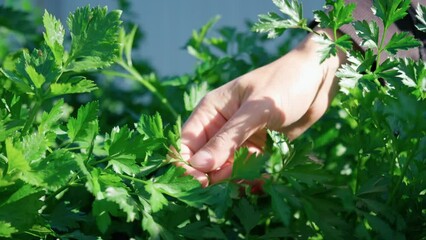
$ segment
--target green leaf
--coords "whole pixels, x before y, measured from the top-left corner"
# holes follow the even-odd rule
[[[415,88],[412,93],[418,98],[426,99],[426,70],[424,61],[419,61],[415,62],[414,60],[410,59],[402,59],[398,62],[401,63],[397,67],[399,72],[402,79],[402,83],[408,87]]]
[[[45,12],[43,16],[43,24],[46,30],[44,34],[43,32],[44,39],[46,43],[52,51],[56,61],[57,65],[62,65],[62,63],[64,52],[63,42],[64,38],[65,32],[64,28],[60,21],[56,19],[53,15],[49,14],[45,9]]]
[[[79,108],[78,111],[77,118],[70,118],[67,125],[68,131],[68,136],[72,142],[76,141],[83,140],[88,136],[89,136],[93,133],[97,133],[98,129],[95,125],[91,125],[92,122],[97,121],[98,109],[98,102],[91,102]]]
[[[40,199],[44,194],[44,193],[40,191],[29,195],[28,195],[16,201],[0,206],[0,222],[10,223],[12,227],[16,229],[20,232],[24,232],[31,229],[35,225],[43,222],[39,213],[44,204]]]
[[[301,3],[297,0],[273,0],[273,2],[285,16],[287,18],[283,18],[275,13],[269,13],[266,15],[259,15],[259,22],[255,23],[251,30],[263,33],[268,33],[268,38],[274,38],[282,34],[286,29],[291,28],[295,28],[308,29],[307,24],[307,20],[303,16],[302,7]]]
[[[346,4],[344,0],[327,0],[326,3],[327,6],[331,7],[330,11],[326,12],[318,10],[319,11],[314,11],[314,17],[321,27],[326,28],[330,28],[334,30],[339,29],[343,25],[351,23],[353,20],[352,14],[357,5],[353,3]]]
[[[346,94],[349,94],[350,90],[356,87],[358,83],[358,81],[364,76],[357,71],[357,70],[361,64],[361,61],[357,58],[351,55],[348,59],[348,63],[339,68],[336,74],[336,76],[340,79],[339,81],[340,91],[341,91]]]
[[[92,209],[92,213],[96,218],[96,224],[101,232],[105,234],[112,222],[110,214],[111,211],[116,211],[118,210],[118,206],[113,203],[109,202],[104,199],[102,200],[96,200],[93,202]]]
[[[365,214],[364,216],[368,221],[371,227],[377,232],[378,232],[382,239],[394,239],[396,236],[393,231],[389,224],[384,221],[378,217],[370,214]]]
[[[22,33],[23,34],[33,36],[37,31],[37,27],[32,19],[32,15],[30,11],[26,11],[21,8],[13,6],[13,4],[3,3],[0,7],[0,20],[1,26],[10,30]]]
[[[352,40],[350,36],[348,35],[344,35],[333,41],[325,34],[321,34],[323,35],[317,35],[314,37],[314,41],[315,41],[319,44],[325,46],[319,51],[317,51],[321,54],[320,63],[321,63],[332,56],[336,56],[338,51],[340,51],[339,47],[340,49],[350,50],[352,47]]]
[[[248,200],[244,198],[239,201],[239,202],[237,206],[233,208],[233,211],[240,221],[244,228],[246,232],[246,234],[249,234],[252,229],[257,225],[261,217],[261,214],[257,211],[255,209],[248,201]]]
[[[92,193],[93,193],[97,200],[101,200],[104,199],[113,203],[117,204],[122,211],[127,215],[127,221],[130,222],[134,221],[138,216],[138,207],[134,199],[130,196],[129,191],[127,187],[119,176],[103,172],[99,169],[95,167],[88,176],[88,180],[86,184],[87,189]]]
[[[132,199],[128,192],[126,188],[110,186],[105,189],[105,198],[109,201],[116,203],[120,208],[122,210],[127,214],[127,221],[130,222],[134,221],[134,220],[137,216],[137,206],[136,202]]]
[[[124,173],[128,175],[133,176],[139,172],[140,172],[139,167],[136,163],[135,160],[135,156],[133,155],[121,155],[118,157],[116,157],[108,162],[108,167],[111,165],[115,173],[122,174]]]
[[[144,215],[142,221],[142,228],[147,231],[148,231],[150,235],[150,239],[157,240],[163,239],[166,240],[173,240],[175,239],[175,235],[174,235],[166,228],[156,222],[152,215],[147,212],[144,212]]]
[[[272,208],[284,225],[284,226],[288,226],[290,225],[291,213],[291,209],[288,202],[287,203],[286,187],[272,184],[270,181],[267,181],[264,186],[264,190],[271,196],[271,200]]]
[[[119,38],[119,32],[121,23],[120,19],[121,11],[112,11],[108,13],[106,7],[103,8],[97,7],[91,9],[87,6],[82,8],[78,8],[74,13],[69,16],[67,21],[71,34],[71,48],[70,55],[67,61],[66,67],[68,71],[70,70],[78,72],[85,71],[90,71],[110,66],[118,55],[120,47]]]
[[[3,74],[13,82],[14,82],[21,91],[27,93],[38,94],[42,94],[43,92],[36,91],[44,85],[42,84],[55,82],[59,77],[62,74],[61,67],[56,64],[54,56],[51,50],[44,43],[40,49],[34,49],[31,54],[26,50],[22,50],[20,57],[13,63],[14,65],[13,71],[7,70],[2,69]]]
[[[38,161],[46,156],[46,152],[48,148],[48,144],[44,134],[41,134],[38,132],[33,133],[33,134],[25,136],[22,141],[22,149],[24,152],[24,156],[27,161],[31,164]]]
[[[129,34],[126,34],[124,28],[121,28],[119,37],[120,37],[120,50],[119,57],[120,55],[123,60],[125,56],[125,58],[127,65],[131,66],[133,65],[132,60],[132,49],[136,34],[138,29],[137,25],[134,25],[131,30]]]
[[[105,143],[105,149],[108,153],[111,160],[109,161],[108,166],[112,166],[115,172],[120,173],[125,173],[129,175],[134,175],[140,172],[139,166],[136,163],[136,158],[144,159],[151,154],[151,152],[159,148],[165,142],[161,139],[148,139],[144,140],[142,136],[133,132],[129,130],[127,126],[121,127],[123,128],[116,127],[112,130],[111,135],[107,135]]]
[[[207,94],[208,90],[208,86],[207,82],[202,82],[202,83],[198,85],[198,84],[191,85],[190,90],[189,88],[189,93],[184,92],[184,100],[185,110],[190,112],[194,110],[203,97]]]
[[[186,169],[180,168],[182,167],[171,166],[164,175],[162,175],[156,179],[155,184],[154,182],[155,187],[159,189],[164,193],[170,196],[178,198],[183,194],[189,191],[201,187],[200,183],[191,176],[184,175]]]
[[[150,181],[149,180],[145,186],[145,190],[149,193],[150,193],[150,197],[149,202],[151,206],[152,212],[156,212],[160,211],[163,207],[164,206],[168,204],[168,201],[154,183]]]
[[[22,187],[20,187],[15,191],[8,196],[6,200],[2,203],[0,205],[1,206],[13,203],[18,201],[24,198],[40,191],[41,190],[38,190],[34,187],[30,185],[22,185]]]
[[[356,21],[353,25],[356,31],[356,34],[363,40],[360,44],[360,45],[370,49],[376,49],[378,48],[379,40],[379,28],[376,22],[374,21],[370,21],[368,22],[364,20],[365,21]]]
[[[44,134],[47,132],[52,130],[53,126],[57,125],[59,121],[64,114],[64,101],[65,100],[61,99],[56,102],[52,108],[49,113],[44,112],[42,115],[40,124],[38,128],[39,133]]]
[[[73,174],[78,168],[76,161],[74,159],[73,154],[64,150],[57,150],[51,154],[46,158],[32,164],[31,165],[31,171],[24,172],[21,179],[29,184],[36,186],[39,186],[51,191],[55,191],[68,184],[68,181],[72,178]]]
[[[58,230],[64,232],[72,231],[73,229],[77,229],[80,227],[80,223],[86,220],[85,216],[75,208],[69,203],[65,201],[59,201],[53,208],[52,210],[47,213],[48,211],[42,212],[47,215],[53,229]]]
[[[51,84],[50,88],[51,92],[50,91],[49,97],[53,97],[62,95],[80,93],[84,93],[91,92],[98,89],[96,84],[92,80],[88,80],[83,77],[75,77],[71,82],[63,83],[55,83]]]
[[[18,231],[18,229],[14,228],[11,224],[11,223],[3,221],[0,221],[0,237],[2,237],[11,238],[13,233],[19,232]]]
[[[310,163],[311,164],[300,165],[290,169],[285,169],[283,173],[285,176],[293,178],[298,181],[301,182],[305,183],[310,186],[313,186],[318,183],[323,183],[328,181],[332,178],[331,177],[327,172],[321,170],[321,165]]]
[[[396,21],[403,18],[407,13],[408,8],[409,9],[411,1],[403,0],[374,0],[373,3],[373,11],[375,15],[382,19],[384,26],[385,29],[390,28],[388,27]]]
[[[43,75],[42,75],[37,72],[33,66],[27,65],[25,68],[25,70],[29,77],[32,82],[36,88],[41,88],[41,87],[46,80]]]
[[[137,131],[148,138],[155,138],[153,139],[160,138],[164,138],[163,125],[163,123],[160,114],[157,112],[156,114],[152,116],[144,115],[141,116],[139,121],[136,126]]]
[[[420,3],[419,3],[416,9],[416,17],[419,22],[420,23],[416,25],[417,29],[419,29],[421,31],[426,32],[426,6],[424,5],[420,5]]]
[[[233,167],[232,174],[232,178],[237,179],[255,180],[261,177],[261,172],[266,161],[266,156],[257,156],[254,154],[250,154],[247,148],[242,148],[237,150],[235,154]]]
[[[396,54],[398,50],[405,50],[416,47],[420,46],[421,44],[420,42],[407,32],[402,32],[400,33],[395,33],[391,38],[387,44],[384,49],[390,53],[392,54]]]
[[[10,174],[18,172],[25,172],[30,171],[31,167],[30,169],[29,163],[25,160],[24,153],[20,150],[15,147],[13,143],[12,139],[9,138],[5,140],[6,146],[6,151],[8,159],[8,169],[7,173]]]

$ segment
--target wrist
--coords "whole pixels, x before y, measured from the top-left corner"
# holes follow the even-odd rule
[[[337,49],[337,56],[331,56],[321,63],[321,55],[320,51],[326,47],[326,46],[320,43],[315,39],[319,36],[311,32],[306,38],[305,41],[296,48],[297,50],[302,52],[310,62],[311,66],[320,67],[322,74],[322,79],[324,80],[329,79],[333,80],[336,72],[341,65],[346,62],[347,57],[345,53],[341,49]],[[333,41],[335,40],[334,33],[332,29],[326,29],[316,28],[315,32],[319,34],[325,34]],[[341,32],[337,32],[337,37],[341,36]]]

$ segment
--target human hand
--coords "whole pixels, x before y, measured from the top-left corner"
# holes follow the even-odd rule
[[[210,92],[203,98],[182,128],[181,149],[181,157],[190,164],[179,164],[186,169],[187,174],[194,176],[204,186],[217,182],[229,177],[232,172],[233,156],[236,149],[242,146],[248,147],[250,152],[260,152],[266,139],[266,129],[284,132],[290,139],[294,139],[301,134],[323,115],[332,99],[336,88],[335,71],[345,59],[344,53],[330,58],[321,64],[319,50],[323,47],[313,40],[312,33],[296,48],[281,58],[265,66],[248,73]],[[327,30],[319,30],[329,35],[333,35]]]

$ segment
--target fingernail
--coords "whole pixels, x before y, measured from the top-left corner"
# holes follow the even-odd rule
[[[203,150],[198,152],[189,160],[190,165],[195,168],[201,171],[210,171],[212,166],[214,165],[212,155],[208,152]]]

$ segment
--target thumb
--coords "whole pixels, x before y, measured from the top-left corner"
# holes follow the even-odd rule
[[[254,101],[250,102],[247,102],[241,106],[239,110],[230,118],[214,136],[189,159],[189,162],[192,167],[200,171],[207,173],[215,170],[221,167],[228,160],[232,158],[236,148],[240,147],[249,137],[262,128],[266,126],[267,119],[270,111],[263,111],[264,107],[255,105],[262,105],[265,103]]]

